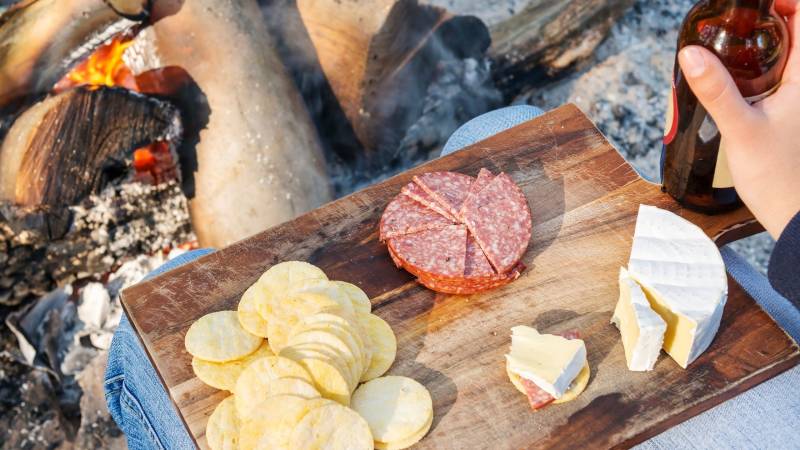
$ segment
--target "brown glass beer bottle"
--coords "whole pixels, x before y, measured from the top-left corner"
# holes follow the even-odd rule
[[[693,7],[684,20],[678,39],[678,50],[689,45],[703,46],[716,54],[731,73],[742,95],[752,103],[767,97],[778,88],[788,57],[790,42],[786,21],[775,12],[773,0],[702,0]],[[668,109],[661,165],[663,189],[685,206],[708,213],[720,212],[736,208],[741,204],[729,172],[725,151],[725,139],[720,134],[713,120],[692,92],[682,73],[676,58],[672,93]]]

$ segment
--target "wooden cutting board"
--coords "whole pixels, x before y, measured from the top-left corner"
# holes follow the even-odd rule
[[[683,210],[657,186],[642,180],[576,106],[566,106],[450,156],[441,158],[357,193],[123,292],[123,305],[190,432],[201,448],[207,446],[204,436],[205,423],[216,404],[228,395],[206,386],[193,376],[189,356],[184,349],[184,335],[191,323],[208,312],[235,308],[242,292],[273,264],[288,260],[306,260],[321,267],[331,278],[357,283],[373,300],[374,312],[390,323],[398,338],[397,359],[389,373],[414,377],[432,393],[435,412],[434,427],[418,447],[435,449],[626,446],[645,440],[790,368],[800,361],[798,347],[732,279],[721,327],[710,349],[685,371],[663,353],[652,373],[628,372],[618,330],[609,322],[618,297],[617,271],[628,261],[639,204],[644,203],[671,210],[699,225],[721,244],[759,231],[747,209],[723,215],[707,216]],[[509,173],[526,193],[533,211],[533,240],[523,262],[529,267],[521,278],[505,288],[470,297],[438,295],[416,284],[410,276],[394,267],[384,246],[377,241],[377,223],[384,207],[416,173],[446,169],[475,176],[481,167]],[[510,343],[510,328],[523,323],[552,334],[577,328],[585,338],[592,375],[587,391],[574,401],[535,413],[507,379],[503,360]]]

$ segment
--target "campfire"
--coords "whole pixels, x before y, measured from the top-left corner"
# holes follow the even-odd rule
[[[389,0],[340,2],[331,0],[162,1],[158,0],[22,0],[0,9],[0,243],[7,249],[0,257],[0,312],[9,332],[0,334],[14,355],[4,363],[55,398],[70,399],[60,423],[63,441],[81,440],[80,390],[76,377],[106,349],[122,313],[116,296],[121,288],[136,282],[168,258],[197,247],[219,248],[306,212],[326,202],[436,156],[455,128],[474,116],[524,97],[570,74],[589,58],[617,20],[635,1],[557,0],[543,13],[540,1],[530,1],[528,6],[499,16],[478,1],[468,10],[450,11],[435,5],[446,1]],[[18,365],[43,369],[34,374]]]

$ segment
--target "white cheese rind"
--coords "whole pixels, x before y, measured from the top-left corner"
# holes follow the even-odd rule
[[[641,205],[637,221],[632,250],[628,269],[631,275],[644,289],[652,306],[667,323],[668,328],[663,347],[684,369],[704,352],[711,343],[719,327],[728,291],[727,279],[724,262],[716,245],[699,227],[673,213],[651,206]]]
[[[556,399],[561,398],[586,364],[586,350],[584,340],[574,339],[569,340],[560,336],[543,334],[532,328],[524,326],[512,327],[512,341],[510,353],[506,355],[510,370],[520,376],[531,381]]]
[[[620,296],[611,321],[620,329],[628,367],[632,371],[648,371],[652,370],[659,356],[667,326],[663,319],[652,309],[641,287],[628,273],[625,269],[621,267],[619,276]]]

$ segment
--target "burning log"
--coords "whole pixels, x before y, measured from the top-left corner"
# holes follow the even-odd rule
[[[563,72],[575,63],[591,55],[607,34],[614,22],[626,12],[635,0],[531,0],[523,10],[504,22],[494,26],[491,31],[493,43],[488,54],[495,60],[495,80],[507,97],[512,97],[534,80],[544,77],[553,77]]]
[[[142,39],[151,39],[160,65],[181,67],[188,73],[204,96],[210,114],[194,148],[180,155],[181,165],[194,169],[188,173],[184,171],[184,185],[189,201],[193,227],[201,246],[221,247],[290,219],[331,199],[331,192],[318,139],[300,97],[275,52],[255,0],[194,0],[185,3],[176,14],[158,21],[152,28],[154,33],[140,35]]]
[[[161,140],[176,140],[180,137],[181,127],[177,110],[167,103],[122,89],[103,88],[92,90],[77,88],[48,98],[25,111],[13,124],[0,148],[0,201],[5,207],[3,212],[7,219],[38,228],[53,239],[65,234],[70,223],[64,216],[65,207],[76,204],[90,194],[98,192],[110,180],[123,174],[134,149]]]
[[[349,120],[359,140],[373,161],[382,162],[380,157],[395,151],[408,128],[421,114],[422,99],[436,72],[437,63],[455,58],[481,57],[490,43],[488,31],[482,21],[470,16],[454,16],[437,7],[419,4],[416,0],[297,0],[297,6],[314,47],[322,69],[345,114]]]
[[[25,98],[46,94],[73,66],[91,53],[98,45],[111,37],[136,25],[136,20],[143,20],[150,14],[146,8],[150,3],[146,0],[25,0],[14,5],[0,17],[0,114],[16,111],[19,106],[11,103],[24,102]]]

